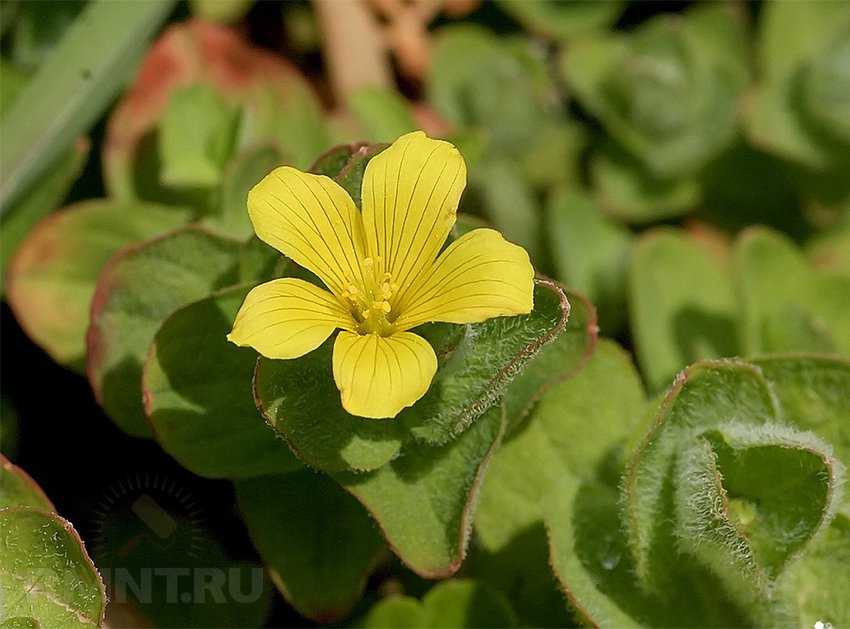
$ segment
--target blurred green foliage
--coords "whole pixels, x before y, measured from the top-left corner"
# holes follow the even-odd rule
[[[135,20],[103,1],[47,3],[12,1],[1,4],[0,113],[3,137],[2,289],[24,332],[54,360],[87,376],[104,411],[128,434],[150,438],[195,475],[232,481],[246,532],[287,603],[317,623],[356,621],[362,626],[805,626],[850,624],[850,506],[839,490],[850,448],[850,4],[838,1],[656,3],[506,0],[412,18],[426,42],[428,72],[410,77],[397,65],[397,85],[362,85],[334,101],[331,73],[316,58],[322,31],[310,4],[193,0],[179,6],[133,73],[129,69],[170,6],[135,10]],[[417,127],[455,143],[470,168],[457,233],[488,223],[528,250],[538,273],[561,284],[539,283],[533,315],[469,326],[430,325],[422,330],[440,354],[440,372],[426,398],[391,422],[368,422],[343,413],[332,381],[327,347],[296,361],[263,361],[223,340],[236,310],[251,285],[282,275],[318,281],[255,239],[245,209],[245,195],[271,168],[284,163],[333,177],[357,202],[367,161],[400,135]],[[3,527],[30,550],[4,553],[0,581],[4,598],[17,586],[8,564],[28,569],[58,551],[85,576],[85,601],[51,590],[49,598],[80,606],[84,626],[96,625],[103,594],[72,528],[41,503],[0,510]],[[146,619],[158,624],[218,623],[214,604],[173,617],[163,589],[139,609]],[[1,424],[4,454],[39,446],[17,440],[21,418],[4,389]],[[51,620],[62,606],[16,598],[12,621]],[[257,625],[266,609],[265,598],[243,609],[231,601],[226,617]],[[201,561],[236,566],[211,538]],[[387,47],[400,54],[389,11],[378,23]],[[34,521],[57,534],[47,541],[26,534]],[[3,480],[25,487],[23,471],[5,466]],[[99,560],[104,568],[124,565],[115,553]],[[122,32],[88,47],[87,37]]]

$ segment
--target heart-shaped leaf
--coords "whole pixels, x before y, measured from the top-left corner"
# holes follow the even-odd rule
[[[145,409],[157,439],[164,449],[188,469],[203,476],[235,478],[291,471],[302,467],[286,446],[266,424],[255,406],[251,390],[251,381],[256,363],[255,353],[238,348],[226,340],[236,314],[250,287],[243,286],[225,290],[180,309],[166,319],[155,336],[145,363],[142,385]]]
[[[656,596],[664,596],[682,576],[682,552],[707,574],[698,578],[704,586],[722,590],[758,624],[774,624],[794,610],[770,599],[792,557],[804,551],[838,508],[836,490],[843,468],[833,457],[830,447],[812,434],[778,422],[794,416],[784,416],[771,384],[756,366],[738,361],[698,363],[682,373],[659,409],[655,422],[637,449],[622,486],[629,540],[637,574]],[[816,371],[804,377],[815,382],[820,378]],[[797,366],[805,374],[805,362]]]

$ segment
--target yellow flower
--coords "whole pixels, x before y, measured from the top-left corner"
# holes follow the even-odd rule
[[[437,358],[431,346],[420,336],[408,331],[426,322],[473,323],[499,316],[530,313],[533,305],[533,270],[526,252],[491,229],[477,229],[464,235],[439,252],[456,220],[457,207],[466,182],[466,167],[460,152],[447,142],[428,139],[422,131],[404,135],[367,164],[362,184],[362,214],[345,191],[332,179],[280,166],[249,192],[248,211],[258,237],[319,277],[328,290],[296,278],[276,279],[253,288],[246,297],[227,339],[240,346],[250,346],[269,359],[293,359],[314,350],[340,328],[333,347],[333,374],[344,408],[353,415],[372,418],[393,417],[425,394],[437,369]]]

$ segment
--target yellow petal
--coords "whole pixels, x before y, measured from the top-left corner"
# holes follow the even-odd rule
[[[350,197],[341,187],[328,177],[304,173],[290,167],[279,167],[268,175],[248,193],[248,211],[258,237],[315,274],[336,294],[342,294],[348,282],[361,280],[361,262],[366,257],[362,218]]]
[[[276,359],[287,359],[299,357],[315,349],[325,341],[336,328],[353,329],[355,322],[349,313],[332,294],[305,281],[293,278],[283,278],[261,284],[250,291],[237,314],[233,328],[227,339],[239,346],[250,346],[266,357]]]
[[[475,323],[494,317],[529,313],[533,306],[534,270],[524,249],[507,241],[496,231],[489,229],[476,229],[466,234],[447,247],[427,274],[412,289],[407,300],[399,304],[400,316],[395,322],[400,329],[408,329],[426,322]]]
[[[412,333],[404,332],[385,337],[374,334],[360,335],[342,330],[336,338],[333,354],[333,370],[335,382],[340,390],[342,405],[352,415],[370,418],[394,418],[402,409],[415,403],[428,389],[437,367],[437,359],[431,346],[421,337]]]
[[[368,163],[365,170],[362,188],[363,218],[366,236],[372,249],[371,254],[384,258],[384,267],[392,276],[392,280],[398,287],[397,299],[402,299],[410,285],[424,268],[432,264],[456,220],[456,213],[461,194],[466,184],[466,168],[463,158],[454,146],[447,142],[429,139],[420,131],[404,135]]]

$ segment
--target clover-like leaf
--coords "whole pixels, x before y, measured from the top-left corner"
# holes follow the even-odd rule
[[[7,289],[9,303],[27,334],[47,351],[55,361],[78,370],[82,370],[85,354],[85,337],[91,303],[99,273],[111,257],[124,247],[147,240],[185,224],[189,217],[186,210],[140,202],[124,202],[108,200],[92,200],[71,206],[46,218],[24,240],[11,262]]]
[[[100,274],[92,305],[91,320],[87,335],[87,372],[97,399],[115,422],[126,431],[134,435],[149,436],[151,432],[143,411],[141,387],[142,368],[149,346],[162,322],[177,309],[236,281],[238,243],[219,238],[197,227],[188,227],[146,243],[125,249],[113,258]]]
[[[307,470],[283,475],[266,476],[237,481],[236,488],[238,502],[251,538],[266,563],[279,590],[299,612],[312,619],[326,623],[341,619],[348,614],[362,592],[367,577],[384,548],[380,533],[359,503],[324,475]]]
[[[144,365],[142,388],[145,408],[156,438],[165,450],[187,468],[202,476],[236,478],[292,471],[302,467],[287,446],[264,421],[254,404],[250,385],[257,359],[252,352],[238,348],[225,339],[234,317],[250,287],[244,285],[223,291],[182,308],[166,319],[155,335]]]

